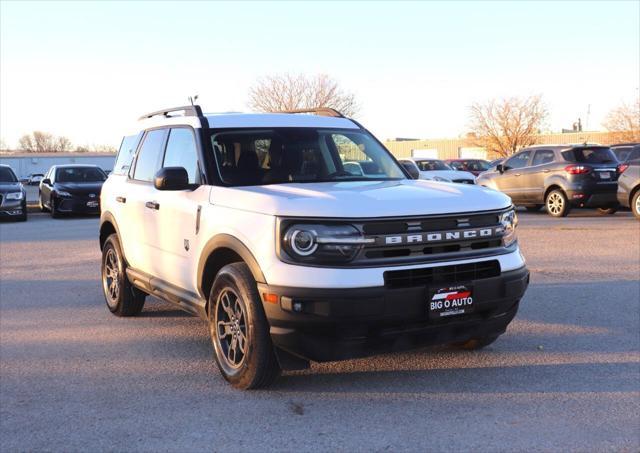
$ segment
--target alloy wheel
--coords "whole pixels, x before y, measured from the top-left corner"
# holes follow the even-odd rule
[[[103,271],[103,281],[107,302],[110,307],[115,307],[118,301],[119,291],[120,269],[119,260],[115,250],[111,247],[105,255]]]
[[[217,302],[213,328],[215,328],[214,339],[217,342],[222,358],[229,367],[236,369],[242,365],[246,356],[247,348],[247,328],[245,308],[243,302],[235,291],[230,288],[226,288],[221,291]]]
[[[560,194],[556,193],[552,193],[549,197],[547,201],[547,208],[551,214],[557,215],[561,213],[564,207],[564,199]]]
[[[635,200],[635,204],[634,208],[635,210],[636,216],[640,216],[640,196],[637,196]]]

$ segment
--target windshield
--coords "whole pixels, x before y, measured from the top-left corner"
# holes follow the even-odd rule
[[[583,163],[591,163],[595,164],[604,163],[613,163],[617,162],[616,157],[608,147],[595,147],[593,148],[576,148],[561,152],[564,158],[569,161]]]
[[[362,131],[301,128],[277,128],[266,130],[213,132],[212,142],[220,175],[224,183],[234,186],[242,186],[287,183],[305,183],[339,181],[395,180],[406,179],[405,175],[387,151],[367,133]]]
[[[5,183],[10,183],[17,182],[17,179],[11,168],[7,167],[0,167],[0,182]]]
[[[483,160],[471,160],[467,161],[453,161],[448,164],[454,169],[462,171],[485,171],[489,169],[489,163]]]
[[[56,182],[60,183],[71,182],[75,183],[90,182],[100,182],[105,180],[106,176],[101,169],[93,167],[68,167],[66,168],[58,168],[56,174]]]
[[[447,170],[451,170],[451,167],[448,166],[443,162],[439,160],[421,160],[416,162],[416,164],[421,171],[434,171]]]

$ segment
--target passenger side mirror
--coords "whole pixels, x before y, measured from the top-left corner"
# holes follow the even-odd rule
[[[503,174],[505,170],[506,172],[505,166],[504,168],[503,164],[499,164],[496,167],[496,169],[499,173]]]
[[[51,185],[51,180],[48,178],[42,179],[42,184],[47,185]]]
[[[191,187],[186,169],[182,167],[166,167],[159,170],[156,174],[154,180],[154,186],[157,190],[170,191],[176,191],[190,189]]]

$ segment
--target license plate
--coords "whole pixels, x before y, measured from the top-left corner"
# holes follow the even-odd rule
[[[87,207],[91,207],[94,208],[99,206],[99,202],[97,201],[90,201],[86,203]]]
[[[466,314],[473,312],[474,308],[474,302],[471,287],[466,285],[457,285],[457,286],[441,288],[431,292],[431,296],[428,302],[428,310],[429,318],[438,319]]]
[[[610,179],[611,177],[611,173],[609,172],[600,172],[600,178],[603,179]]]

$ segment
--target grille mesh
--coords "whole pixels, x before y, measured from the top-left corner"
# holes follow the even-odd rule
[[[482,262],[454,265],[425,268],[391,271],[384,272],[384,276],[385,286],[391,288],[402,288],[435,284],[452,284],[468,282],[474,280],[495,277],[500,275],[500,266],[498,260],[491,260]]]

